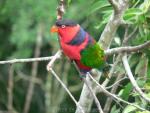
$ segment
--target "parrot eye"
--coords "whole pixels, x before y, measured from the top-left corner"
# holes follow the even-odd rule
[[[61,28],[65,28],[67,26],[63,25],[62,24]]]

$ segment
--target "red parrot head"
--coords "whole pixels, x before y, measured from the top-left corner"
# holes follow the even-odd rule
[[[80,28],[80,26],[75,22],[71,20],[64,20],[60,19],[62,20],[57,20],[54,26],[51,26],[53,27],[49,30],[52,32],[57,32],[60,38],[65,42],[67,42],[71,40],[79,30]]]

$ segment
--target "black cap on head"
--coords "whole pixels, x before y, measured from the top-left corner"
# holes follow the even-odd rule
[[[61,19],[62,20],[57,20],[55,24],[57,25],[55,26],[63,26],[61,25],[70,26],[76,26],[78,24],[76,22],[71,20]]]

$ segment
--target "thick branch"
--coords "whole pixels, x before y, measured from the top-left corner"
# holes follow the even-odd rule
[[[123,20],[122,21],[122,17],[124,13],[128,6],[128,2],[122,1],[122,4],[119,4],[121,5],[117,7],[122,7],[118,10],[120,11],[117,13],[114,12],[111,16],[111,17],[104,30],[101,35],[100,40],[99,38],[99,42],[103,49],[104,48],[105,50],[109,48],[111,43],[113,39],[117,29]],[[110,0],[108,1],[112,1],[113,0]],[[115,2],[111,2],[113,3]]]
[[[118,13],[119,10],[117,2],[114,0],[108,0],[110,4],[111,4],[114,9],[115,13]]]

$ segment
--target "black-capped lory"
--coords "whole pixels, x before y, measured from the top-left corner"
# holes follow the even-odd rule
[[[96,68],[100,70],[103,70],[106,65],[106,59],[104,53],[104,51],[100,46],[95,40],[95,39],[90,36],[80,25],[73,21],[72,20],[60,19],[61,20],[57,20],[55,24],[51,29],[51,32],[57,32],[59,37],[59,40],[61,48],[66,56],[67,56],[72,60],[74,60],[77,65],[79,69],[82,74],[86,74],[88,72],[93,68]]]

